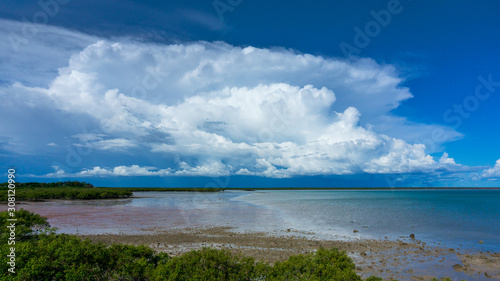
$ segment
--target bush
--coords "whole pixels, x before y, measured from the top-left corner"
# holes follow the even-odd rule
[[[232,255],[226,250],[220,250],[205,248],[204,249],[187,253],[179,257],[170,259],[164,264],[157,267],[152,276],[152,280],[362,280],[354,271],[355,265],[347,254],[336,249],[325,249],[321,248],[315,253],[304,255],[292,256],[286,261],[282,262],[278,262],[273,266],[263,263],[256,263],[253,258],[242,258]],[[370,281],[375,281],[382,280],[374,277],[370,277]]]
[[[9,212],[5,211],[0,212],[0,225],[2,230],[0,236],[0,243],[7,244],[8,239],[10,234],[7,228],[7,226],[12,222],[8,222],[7,219],[12,218],[16,218],[15,226],[16,242],[29,239],[34,237],[38,234],[45,231],[54,231],[55,229],[51,228],[46,218],[32,212],[22,209],[15,211],[15,217],[10,217]]]
[[[112,266],[110,277],[115,280],[148,280],[151,273],[159,263],[165,263],[169,258],[167,254],[163,253],[156,254],[151,248],[144,246],[136,246],[115,244],[106,249],[109,251],[112,258],[111,262]]]
[[[16,276],[19,280],[106,280],[106,272],[109,266],[110,257],[104,245],[98,244],[93,244],[88,241],[83,241],[77,237],[68,235],[48,235],[40,238],[32,243],[22,243],[21,247],[18,246],[17,251],[19,268]]]
[[[38,239],[26,242],[16,243],[16,275],[8,275],[8,265],[0,262],[0,280],[73,280],[77,281],[84,280],[149,280],[150,272],[160,263],[164,263],[169,257],[165,254],[157,254],[150,248],[143,246],[114,245],[110,246],[92,243],[88,240],[82,240],[76,236],[64,234],[60,235],[52,234],[48,235],[39,235]],[[7,256],[9,249],[5,244],[0,247],[0,255]]]
[[[255,280],[263,277],[270,266],[263,263],[255,263],[254,259],[249,257],[241,258],[233,255],[226,250],[221,250],[206,248],[196,251],[192,251],[181,256],[169,260],[164,264],[159,265],[154,272],[151,280]]]
[[[317,252],[312,254],[292,256],[287,261],[281,262],[277,262],[269,273],[267,280],[350,280],[362,280],[354,271],[355,265],[345,252],[342,252],[337,249],[328,249],[320,248]]]

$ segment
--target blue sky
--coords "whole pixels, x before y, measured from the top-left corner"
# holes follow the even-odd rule
[[[233,0],[207,1],[70,1],[66,0],[16,1],[5,0],[0,5],[0,93],[3,100],[0,141],[2,169],[15,168],[21,181],[82,180],[103,186],[218,186],[222,187],[255,186],[500,186],[500,139],[498,106],[500,102],[499,3],[495,1],[373,1],[263,1]]]

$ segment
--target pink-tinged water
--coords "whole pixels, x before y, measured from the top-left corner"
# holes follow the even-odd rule
[[[58,228],[58,233],[83,234],[102,234],[106,233],[119,234],[129,234],[150,233],[156,231],[168,231],[169,229],[199,227],[223,226],[238,227],[238,225],[245,225],[249,226],[257,224],[259,220],[271,217],[270,211],[250,204],[238,203],[229,199],[240,195],[240,193],[209,193],[187,192],[136,192],[134,198],[101,200],[50,200],[42,202],[21,202],[16,207],[29,210],[48,218],[49,224]]]

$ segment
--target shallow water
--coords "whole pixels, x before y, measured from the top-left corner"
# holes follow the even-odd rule
[[[303,235],[321,238],[352,239],[363,238],[387,238],[394,239],[415,234],[416,238],[428,243],[440,243],[444,247],[500,252],[500,190],[323,190],[260,190],[255,192],[231,191],[212,193],[182,192],[135,192],[136,198],[109,200],[77,201],[61,200],[22,204],[23,208],[31,210],[49,218],[51,224],[59,228],[59,232],[87,234],[106,233],[148,233],[156,231],[164,231],[174,228],[222,226],[234,227],[237,231],[255,231],[289,235]]]
[[[500,190],[354,190],[346,191],[342,190],[312,191],[305,190],[289,191],[269,191],[250,194],[236,198],[242,201],[255,204],[279,211],[281,217],[292,228],[304,231],[311,231],[324,236],[336,235],[365,238],[381,238],[388,237],[393,239],[414,234],[417,239],[434,243],[440,243],[444,246],[464,248],[485,251],[500,252]],[[352,233],[357,229],[359,233]]]

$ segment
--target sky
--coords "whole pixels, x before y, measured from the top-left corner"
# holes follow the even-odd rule
[[[0,6],[0,94],[2,101],[0,127],[0,170],[16,169],[18,182],[82,180],[101,186],[263,187],[500,187],[500,117],[498,110],[500,103],[499,1],[424,1],[420,0],[340,1],[264,1],[260,0],[146,1],[45,0],[37,1],[3,0]]]

